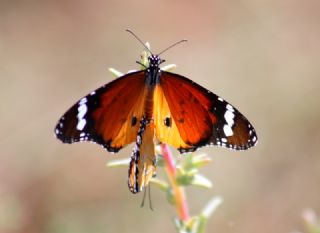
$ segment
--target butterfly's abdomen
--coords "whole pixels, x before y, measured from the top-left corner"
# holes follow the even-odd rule
[[[148,122],[149,121],[152,119],[153,115],[153,105],[154,105],[153,101],[154,87],[149,87],[147,91],[146,98],[145,97],[144,112],[145,116]]]

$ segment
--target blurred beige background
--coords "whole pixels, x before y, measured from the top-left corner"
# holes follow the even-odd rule
[[[154,211],[139,206],[143,195],[132,195],[127,189],[127,168],[105,168],[106,161],[130,156],[132,145],[117,155],[110,154],[93,144],[64,145],[54,138],[53,129],[60,116],[79,98],[112,79],[106,68],[113,67],[122,71],[137,68],[136,62],[143,47],[124,30],[129,27],[143,39],[150,41],[154,52],[158,52],[179,39],[187,38],[189,42],[174,48],[163,55],[168,64],[178,64],[176,72],[190,78],[231,102],[247,116],[256,128],[260,141],[257,147],[244,153],[220,148],[205,148],[196,153],[208,153],[214,161],[202,171],[215,183],[212,190],[193,188],[187,190],[191,213],[197,214],[213,195],[222,195],[224,202],[209,222],[207,232],[266,233],[304,231],[300,213],[309,206],[320,214],[320,161],[319,148],[320,136],[319,109],[320,87],[320,2],[316,0],[302,1],[250,0],[232,1],[228,0],[202,1],[77,1],[73,0],[61,1],[12,1],[1,0],[0,5],[0,96],[1,100],[0,181],[0,232],[46,233],[65,232],[124,232],[176,232],[172,221],[176,211],[167,203],[165,195],[155,187],[152,192]]]

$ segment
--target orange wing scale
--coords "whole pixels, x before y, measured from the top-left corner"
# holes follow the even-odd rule
[[[181,138],[186,144],[191,145],[196,145],[208,139],[212,134],[212,120],[210,115],[208,111],[202,104],[199,100],[193,93],[189,91],[182,85],[178,83],[169,82],[164,72],[161,81],[161,86],[163,90],[164,95],[166,99],[174,121],[180,133]]]
[[[166,72],[163,72],[161,78],[160,84],[156,86],[154,96],[154,113],[156,132],[156,137],[162,142],[167,143],[178,149],[187,149],[191,151],[196,149],[197,145],[206,143],[212,135],[213,124],[217,121],[216,117],[209,112],[210,101],[201,93],[194,93],[194,90],[191,90],[187,87],[191,84],[178,81],[178,82],[168,76]],[[172,120],[172,125],[169,127],[164,124],[164,119],[169,116]]]
[[[238,149],[245,149],[252,146],[256,143],[255,133],[253,128],[246,118],[235,108],[225,101],[216,95],[190,80],[182,76],[172,73],[162,71],[160,82],[156,87],[154,95],[154,108],[156,135],[161,142],[167,143],[177,148],[182,152],[193,151],[202,146],[213,144]],[[163,121],[168,116],[172,118],[172,125],[168,127],[164,125]],[[230,127],[231,135],[226,135],[225,126]],[[227,110],[229,115],[225,116]],[[171,137],[167,135],[175,135]]]
[[[135,141],[139,125],[136,123],[132,126],[132,118],[135,116],[137,123],[142,116],[144,108],[144,101],[147,93],[144,81],[144,74],[140,72],[140,77],[135,77],[133,78],[127,77],[126,81],[116,86],[101,96],[101,101],[99,107],[93,112],[92,116],[96,123],[96,132],[102,137],[104,141],[110,142],[110,147],[115,148],[120,148],[127,144]],[[129,87],[131,91],[127,91]]]
[[[191,147],[182,139],[181,134],[177,127],[175,120],[172,120],[172,122],[171,127],[167,127],[165,124],[165,120],[167,117],[172,118],[172,115],[166,99],[164,95],[162,87],[158,84],[155,88],[154,93],[154,106],[153,113],[155,129],[155,134],[157,139],[161,142],[167,143],[176,148],[181,148],[179,147],[187,148]]]

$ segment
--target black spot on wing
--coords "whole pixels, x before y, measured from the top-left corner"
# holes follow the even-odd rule
[[[164,125],[168,127],[171,127],[172,125],[172,119],[170,117],[166,117],[164,120]]]
[[[131,119],[131,126],[135,126],[137,122],[137,117],[135,116],[134,115]]]

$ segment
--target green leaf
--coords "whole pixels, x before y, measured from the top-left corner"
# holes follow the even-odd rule
[[[187,172],[181,168],[178,168],[176,178],[176,182],[177,180],[178,185],[182,186],[186,186],[191,185],[194,178],[194,176],[197,171],[192,170],[194,171]]]
[[[123,73],[113,68],[109,68],[108,70],[110,71],[112,75],[116,78],[120,77],[124,75]]]
[[[109,167],[125,167],[123,166],[127,167],[128,166],[130,162],[130,158],[126,158],[126,159],[113,160],[107,163],[106,166]]]
[[[208,164],[211,160],[211,158],[206,154],[199,154],[194,156],[193,155],[193,159],[192,162],[194,167],[199,168],[203,166]]]
[[[222,198],[218,196],[217,196],[213,198],[212,198],[202,211],[200,215],[198,217],[198,223],[197,230],[194,232],[199,233],[204,233],[205,231],[205,227],[207,223],[209,218],[214,212],[217,208],[222,202]]]
[[[150,49],[151,51],[151,48],[149,42],[146,42],[145,45],[149,50],[145,49],[144,50],[141,54],[140,61],[141,65],[142,64],[140,68],[142,69],[146,69],[144,68],[149,67],[149,62],[148,57],[151,56]]]
[[[202,211],[201,215],[207,218],[208,219],[214,212],[221,203],[222,205],[223,200],[222,197],[218,196],[214,197],[213,197],[205,207]]]
[[[169,186],[166,193],[168,202],[173,205],[175,205],[175,199],[174,194],[171,187]]]
[[[200,174],[195,174],[191,183],[193,185],[194,185],[205,188],[212,188],[212,183],[209,179],[204,176]]]
[[[166,65],[161,68],[161,70],[167,71],[171,71],[175,69],[177,66],[174,64],[168,64],[170,65]]]

